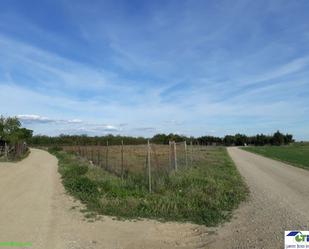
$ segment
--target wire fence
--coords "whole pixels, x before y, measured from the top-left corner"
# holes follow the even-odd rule
[[[156,186],[161,179],[176,171],[192,167],[194,161],[199,159],[200,150],[201,150],[200,146],[193,145],[192,143],[188,144],[186,141],[182,142],[178,142],[170,141],[168,145],[151,144],[148,140],[148,144],[138,145],[125,145],[123,144],[110,146],[107,141],[105,145],[99,144],[95,146],[76,145],[72,146],[62,146],[65,151],[73,153],[87,160],[92,164],[116,175],[122,178],[126,178],[130,175],[143,175],[151,193],[153,186]]]

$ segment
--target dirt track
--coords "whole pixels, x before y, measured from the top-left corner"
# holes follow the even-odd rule
[[[136,248],[191,248],[204,247],[205,243],[202,240],[200,235],[204,233],[205,228],[191,224],[161,223],[154,221],[117,221],[105,216],[95,222],[88,222],[78,208],[71,208],[79,205],[66,195],[57,172],[57,159],[44,151],[33,149],[29,157],[18,163],[0,163],[0,242],[12,241],[17,242],[32,242],[32,248],[39,249],[105,249]]]
[[[65,194],[57,169],[57,159],[44,151],[33,149],[29,157],[21,162],[17,163],[0,163],[0,241],[32,242],[35,249],[85,249],[158,248],[211,248],[215,249],[266,248],[283,248],[283,231],[293,229],[309,230],[309,172],[275,161],[234,148],[230,148],[229,152],[250,188],[251,194],[249,201],[242,204],[236,212],[232,221],[216,229],[207,228],[190,224],[162,223],[154,221],[117,221],[105,216],[94,222],[86,221],[78,207],[72,210],[72,207],[81,206]],[[215,234],[209,233],[215,229]]]
[[[228,149],[230,155],[236,164],[240,172],[245,179],[251,191],[251,196],[248,202],[243,203],[235,213],[233,220],[219,229],[218,233],[215,237],[215,242],[211,244],[211,248],[241,249],[254,248],[260,249],[265,248],[279,249],[283,248],[284,234],[284,230],[309,230],[309,171],[298,168],[276,161],[235,148]]]

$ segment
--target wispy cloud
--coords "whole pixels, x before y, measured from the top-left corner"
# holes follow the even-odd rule
[[[70,128],[64,128],[63,131],[69,131],[74,133],[78,133],[82,132],[86,134],[91,133],[100,133],[100,131],[103,135],[105,132],[120,132],[122,129],[123,125],[117,125],[119,126],[108,124],[103,124],[87,122],[83,121],[79,119],[56,119],[33,114],[19,114],[21,115],[17,115],[17,116],[21,122],[25,125],[40,124],[51,123],[58,126],[64,125],[68,126],[69,124]]]
[[[73,3],[65,1],[56,1],[47,8],[42,5],[42,17],[34,14],[30,4],[0,4],[4,11],[0,13],[0,113],[7,115],[18,115],[23,122],[37,133],[48,134],[73,133],[104,134],[108,132],[133,135],[151,135],[157,132],[177,132],[181,134],[198,135],[209,133],[216,135],[237,132],[270,132],[278,129],[296,134],[297,138],[309,138],[304,127],[308,126],[309,86],[309,50],[308,39],[309,19],[305,10],[309,7],[308,1],[261,1],[251,2],[240,0],[232,4],[228,1],[174,1],[136,2],[132,3],[107,1],[90,3],[78,0]],[[52,17],[50,21],[46,20],[46,16]]]
[[[79,124],[83,122],[82,120],[78,119],[71,119],[67,120],[61,119],[54,119],[46,117],[43,117],[39,115],[31,114],[19,114],[21,115],[17,115],[17,118],[23,122],[28,123],[60,123],[75,124]]]

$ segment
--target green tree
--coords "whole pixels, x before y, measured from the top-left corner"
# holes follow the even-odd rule
[[[15,144],[20,141],[22,140],[24,141],[32,137],[32,132],[34,131],[25,128],[21,128],[21,124],[17,117],[10,117],[4,118],[6,117],[2,116],[0,118],[0,139],[7,141],[10,144]]]
[[[284,144],[284,135],[278,131],[275,133],[274,132],[273,139],[273,145],[280,145]]]

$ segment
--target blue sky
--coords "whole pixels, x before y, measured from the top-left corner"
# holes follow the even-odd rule
[[[246,0],[224,1],[215,0],[169,1],[103,1],[27,0],[1,0],[0,5],[0,113],[7,116],[18,115],[25,126],[34,130],[36,134],[56,135],[61,133],[99,135],[107,133],[150,136],[156,133],[178,133],[188,135],[221,135],[239,133],[249,134],[264,133],[269,134],[277,129],[294,134],[298,140],[309,140],[309,0],[270,0],[250,1]]]

